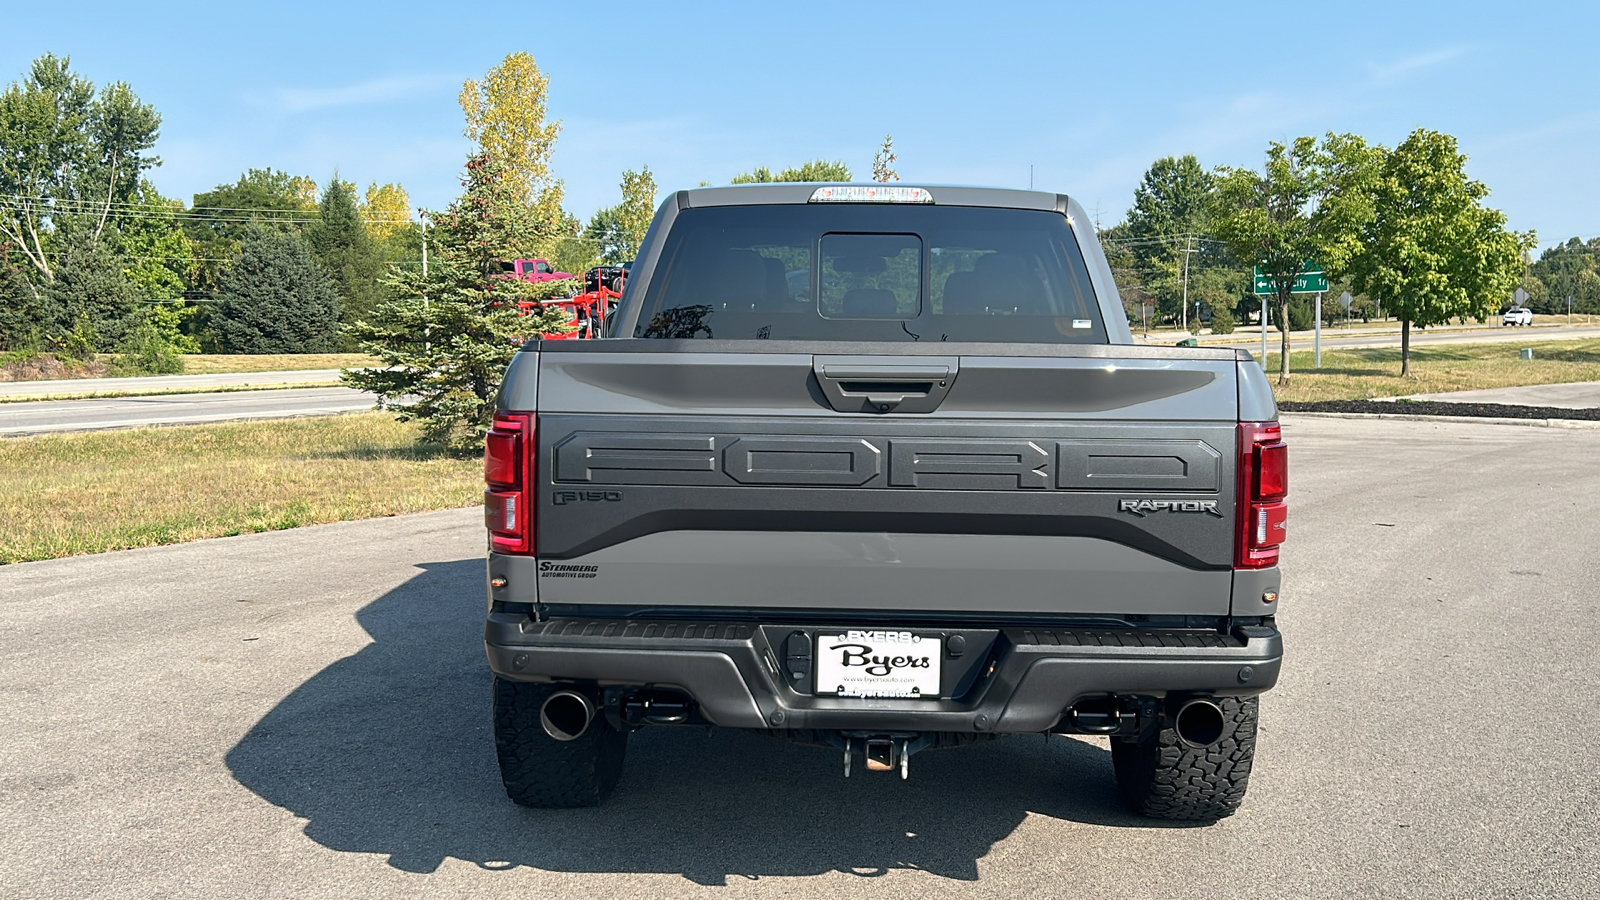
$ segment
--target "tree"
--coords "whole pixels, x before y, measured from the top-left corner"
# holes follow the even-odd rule
[[[124,275],[125,261],[105,242],[96,241],[90,230],[70,232],[50,245],[59,251],[55,277],[40,289],[45,298],[44,309],[56,318],[44,328],[48,342],[72,357],[111,349],[125,337],[144,299]]]
[[[30,282],[26,273],[10,260],[0,246],[0,350],[35,350],[43,346],[54,331],[58,322],[64,319],[52,298],[36,290]]]
[[[227,264],[218,260],[232,260],[238,256],[241,242],[245,234],[261,226],[299,233],[318,216],[317,206],[306,197],[315,195],[315,185],[307,178],[268,168],[247,170],[234,184],[219,185],[210,191],[194,195],[192,207],[184,219],[185,231],[196,248],[199,261],[190,287],[202,295],[215,294]]]
[[[621,189],[623,199],[620,204],[597,211],[582,235],[598,252],[602,262],[614,264],[634,259],[653,218],[655,210],[656,183],[647,165],[639,173],[628,169],[622,174]]]
[[[1550,314],[1565,314],[1567,310],[1567,296],[1573,297],[1572,311],[1587,313],[1600,312],[1600,238],[1592,238],[1587,243],[1575,236],[1564,243],[1555,245],[1544,251],[1537,262],[1531,264],[1529,272],[1530,283],[1522,285],[1530,296],[1529,306],[1538,312]]]
[[[423,440],[461,452],[477,451],[493,416],[495,394],[506,366],[522,340],[563,329],[565,314],[554,308],[533,305],[529,314],[521,314],[517,303],[548,298],[574,286],[572,282],[531,283],[490,277],[497,260],[535,255],[548,238],[525,203],[522,185],[505,178],[502,166],[481,153],[467,162],[463,194],[443,213],[430,214],[427,235],[430,264],[426,278],[414,267],[394,267],[389,280],[394,299],[380,304],[370,317],[349,329],[363,350],[379,358],[380,367],[344,371],[343,382],[378,395],[381,407],[395,411],[400,421],[419,421]]]
[[[900,180],[897,171],[892,167],[899,157],[893,152],[892,135],[886,134],[883,143],[875,155],[873,163],[873,181],[883,183]]]
[[[1505,231],[1506,216],[1479,203],[1489,193],[1483,184],[1465,177],[1465,159],[1452,136],[1419,128],[1384,158],[1375,187],[1373,215],[1360,233],[1360,251],[1354,255],[1350,267],[1356,289],[1371,295],[1402,321],[1401,376],[1409,375],[1410,330],[1470,315],[1481,320],[1496,311],[1523,275],[1522,249],[1531,239]]]
[[[1108,228],[1097,228],[1097,236],[1100,241],[1130,325],[1140,328],[1147,328],[1146,307],[1154,305],[1154,298],[1143,282],[1134,256],[1129,247],[1131,240],[1128,223],[1124,221]]]
[[[550,158],[561,127],[561,121],[546,122],[549,78],[541,72],[531,54],[521,51],[509,54],[486,74],[482,82],[468,78],[459,94],[459,102],[466,119],[465,135],[477,145],[481,154],[499,163],[507,192],[534,208],[536,220],[544,224],[547,233],[554,234],[559,226],[564,187],[551,173]]]
[[[1272,142],[1262,171],[1220,167],[1212,211],[1212,229],[1240,261],[1253,260],[1274,288],[1276,322],[1286,323],[1294,278],[1306,262],[1314,261],[1331,275],[1341,274],[1359,248],[1362,230],[1372,216],[1372,191],[1382,157],[1382,148],[1368,145],[1360,136],[1327,134],[1321,142],[1303,136],[1288,144]],[[1281,327],[1279,383],[1287,383],[1290,373],[1290,329]]]
[[[359,208],[362,220],[373,240],[378,246],[379,254],[386,265],[400,264],[413,265],[420,263],[421,227],[413,218],[408,195],[399,184],[372,184],[366,190],[365,201]]]
[[[621,189],[623,199],[619,212],[619,224],[626,243],[625,251],[626,255],[614,261],[634,258],[653,219],[656,207],[657,185],[647,165],[639,172],[625,170],[622,176]]]
[[[731,184],[797,182],[847,182],[852,180],[849,168],[841,161],[827,161],[819,159],[804,163],[800,166],[787,168],[775,174],[767,167],[758,167],[750,172],[737,175],[730,180]]]
[[[290,180],[290,186],[295,197],[302,208],[309,210],[315,208],[318,203],[317,185],[314,179],[307,176],[293,176]]]
[[[331,352],[336,346],[341,312],[337,285],[319,266],[299,235],[257,226],[243,237],[241,252],[222,279],[211,327],[218,347],[225,353],[304,353]]]
[[[376,305],[383,292],[382,278],[385,266],[379,249],[371,239],[357,209],[354,184],[339,179],[336,172],[323,192],[319,208],[319,219],[306,230],[306,242],[320,266],[337,284],[342,300],[343,322],[352,323],[363,317]]]
[[[157,157],[146,155],[159,134],[160,117],[153,107],[140,101],[124,82],[109,83],[97,95],[93,84],[70,70],[70,58],[45,54],[34,61],[26,81],[9,85],[0,98],[0,193],[9,201],[0,207],[0,237],[10,242],[32,269],[31,289],[55,279],[55,269],[48,246],[52,232],[78,228],[89,232],[92,240],[98,240],[114,207],[133,196],[143,172],[161,163]]]
[[[260,224],[297,230],[317,214],[314,182],[308,191],[313,199],[307,200],[309,179],[270,169],[248,169],[233,185],[219,185],[211,191],[195,195],[186,223],[193,237],[200,241],[219,235],[237,240]]]
[[[598,262],[621,261],[634,258],[628,254],[627,238],[621,222],[621,204],[598,209],[591,217],[583,232],[581,239]]]
[[[1129,235],[1137,240],[1155,241],[1174,235],[1188,233],[1203,233],[1208,230],[1211,199],[1215,186],[1215,176],[1201,167],[1197,158],[1191,154],[1180,158],[1166,157],[1156,160],[1147,171],[1135,191],[1133,207],[1128,211]]]
[[[135,196],[145,171],[161,164],[159,158],[143,154],[153,147],[159,134],[160,117],[153,106],[143,103],[125,82],[113,82],[103,88],[91,110],[88,126],[88,164],[84,167],[81,184],[85,199],[101,203],[93,234],[97,241],[103,233],[113,205],[126,203]]]
[[[1194,155],[1167,157],[1154,161],[1136,189],[1134,206],[1128,211],[1126,245],[1140,281],[1156,299],[1162,315],[1190,320],[1198,328],[1194,305],[1197,301],[1214,310],[1225,309],[1231,312],[1246,287],[1241,268],[1224,243],[1210,239],[1211,215],[1217,178],[1202,167]],[[1187,299],[1188,309],[1180,309]]]
[[[125,275],[144,300],[180,299],[194,277],[197,265],[191,242],[177,222],[176,215],[183,210],[181,202],[163,197],[148,180],[141,180],[129,214],[121,218],[116,229],[106,235],[109,242],[126,262]]]
[[[411,222],[410,202],[406,191],[398,184],[379,185],[373,181],[366,190],[364,202],[360,206],[361,217],[372,237],[381,243],[386,242]]]

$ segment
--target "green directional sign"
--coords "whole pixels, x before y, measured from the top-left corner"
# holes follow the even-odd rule
[[[1291,290],[1292,294],[1323,293],[1328,290],[1328,283],[1325,273],[1308,263],[1306,268],[1297,273]],[[1269,278],[1258,267],[1254,269],[1254,293],[1258,295],[1272,295],[1277,293]]]

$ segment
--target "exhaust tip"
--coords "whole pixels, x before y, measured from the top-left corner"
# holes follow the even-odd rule
[[[575,691],[563,690],[555,693],[545,700],[540,709],[540,723],[546,734],[555,740],[564,742],[574,740],[582,736],[589,726],[595,714],[595,706],[589,698]]]
[[[1180,740],[1190,747],[1201,749],[1215,745],[1223,736],[1226,723],[1224,714],[1217,703],[1208,699],[1192,699],[1185,703],[1179,710],[1175,718],[1174,727]]]

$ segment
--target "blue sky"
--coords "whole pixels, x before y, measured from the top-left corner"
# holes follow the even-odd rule
[[[186,199],[253,167],[273,167],[325,181],[335,169],[357,183],[400,181],[418,206],[443,207],[454,196],[467,147],[456,97],[463,78],[479,76],[510,51],[528,50],[551,78],[550,114],[564,123],[553,161],[573,211],[582,216],[617,200],[620,170],[648,163],[663,191],[727,179],[758,164],[779,167],[818,157],[844,160],[863,179],[882,135],[893,132],[904,180],[1027,186],[1072,193],[1109,225],[1123,217],[1142,172],[1157,156],[1196,153],[1204,164],[1258,165],[1268,141],[1333,130],[1354,132],[1392,146],[1418,125],[1453,133],[1515,229],[1537,228],[1542,246],[1573,235],[1600,236],[1600,4],[1278,4],[930,3],[523,3],[34,4],[0,13],[0,80],[15,80],[42,51],[71,55],[74,67],[96,82],[124,79],[165,117],[154,181],[163,192]]]

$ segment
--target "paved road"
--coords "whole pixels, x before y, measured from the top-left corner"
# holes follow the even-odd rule
[[[461,510],[0,568],[0,895],[31,898],[540,897],[806,897],[1459,898],[1600,896],[1600,665],[1593,496],[1600,496],[1600,432],[1489,425],[1289,418],[1295,476],[1283,625],[1291,641],[1284,680],[1264,702],[1258,763],[1244,811],[1212,827],[1165,827],[1128,816],[1117,803],[1103,741],[1024,738],[916,756],[911,778],[841,778],[835,753],[734,733],[660,729],[636,735],[615,803],[600,810],[536,813],[509,805],[496,782],[481,634],[482,542],[478,512]]]
[[[337,369],[244,373],[224,373],[138,377],[119,377],[8,382],[0,382],[0,399],[81,394],[162,391],[224,387],[254,387],[290,384],[312,384],[337,382],[341,371]]]
[[[191,424],[232,420],[327,415],[371,409],[376,405],[372,395],[344,387],[294,388],[222,393],[172,394],[120,398],[0,403],[0,437],[61,431],[80,431],[154,425]]]
[[[1455,344],[1507,343],[1526,346],[1548,341],[1600,338],[1600,326],[1563,326],[1544,328],[1488,328],[1477,330],[1442,331],[1414,330],[1412,334],[1412,346],[1425,346]],[[1324,350],[1392,347],[1398,349],[1400,345],[1400,333],[1336,336],[1334,332],[1324,332],[1322,344]],[[1248,337],[1234,335],[1239,339],[1220,343],[1205,342],[1204,346],[1245,349],[1260,354],[1259,333]],[[1293,332],[1292,337],[1292,351],[1309,351],[1314,348],[1311,332]],[[1276,353],[1281,345],[1281,336],[1275,332],[1268,335],[1268,353]]]

